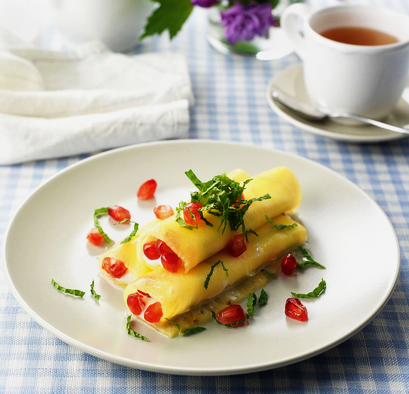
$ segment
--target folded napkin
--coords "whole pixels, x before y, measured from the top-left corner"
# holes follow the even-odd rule
[[[183,55],[176,53],[154,53],[130,56],[111,52],[101,43],[95,42],[62,52],[39,49],[34,47],[0,47],[0,164],[12,164],[27,161],[73,155],[142,142],[171,138],[184,138],[188,136],[189,122],[189,105],[193,104],[193,96],[186,61]]]

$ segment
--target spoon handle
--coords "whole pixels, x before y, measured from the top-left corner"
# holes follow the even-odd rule
[[[389,124],[373,119],[354,114],[346,113],[332,113],[327,117],[336,118],[348,118],[360,121],[364,123],[370,124],[374,126],[395,132],[396,132],[409,135],[409,129],[402,127]]]

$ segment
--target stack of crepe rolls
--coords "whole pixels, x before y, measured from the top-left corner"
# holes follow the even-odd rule
[[[178,256],[181,261],[178,273],[187,273],[200,263],[226,247],[234,235],[241,233],[241,228],[234,232],[228,226],[222,231],[218,231],[222,218],[206,213],[202,216],[214,226],[209,226],[201,222],[198,229],[188,230],[180,226],[173,217],[158,222],[153,226],[142,231],[137,246],[137,258],[153,267],[161,262],[160,260],[152,261],[146,258],[143,252],[144,245],[157,240],[161,240]],[[278,167],[256,175],[246,186],[244,193],[245,200],[249,200],[269,194],[272,198],[254,202],[249,208],[244,217],[245,228],[256,231],[261,226],[266,223],[265,217],[273,218],[283,213],[293,212],[301,202],[301,190],[298,180],[292,171],[285,167]]]
[[[227,228],[224,233],[217,231],[219,217],[207,217],[213,222],[213,227],[205,225],[193,230],[185,229],[175,222],[175,216],[156,223],[141,231],[136,247],[137,251],[136,256],[137,263],[145,267],[151,265],[152,271],[142,275],[124,289],[124,301],[126,305],[129,295],[141,297],[144,308],[137,317],[145,322],[144,312],[150,305],[159,303],[161,310],[161,317],[157,322],[149,323],[153,328],[170,337],[177,335],[176,322],[184,329],[203,324],[211,318],[210,310],[217,312],[233,301],[237,303],[246,298],[248,294],[267,283],[270,277],[261,270],[286,251],[305,242],[307,238],[307,231],[301,224],[291,227],[295,222],[288,217],[301,203],[301,188],[295,176],[288,168],[279,167],[257,175],[247,185],[244,191],[246,199],[257,198],[268,193],[271,199],[254,202],[244,216],[246,228],[254,230],[257,234],[248,233],[247,250],[238,257],[234,257],[227,253],[225,246],[236,233]],[[143,244],[156,239],[164,240],[183,261],[183,269],[175,273],[167,271],[160,266],[152,264],[143,257]],[[238,179],[246,173],[238,171],[236,175]],[[273,220],[277,227],[267,221],[266,216]],[[286,225],[283,230],[278,229],[278,225]],[[212,266],[214,266],[213,273],[208,281]],[[208,280],[207,288],[203,285]],[[224,264],[214,265],[220,261]]]

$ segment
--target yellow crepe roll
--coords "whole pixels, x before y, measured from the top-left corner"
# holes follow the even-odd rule
[[[248,248],[240,257],[232,257],[224,249],[198,265],[187,273],[170,273],[162,269],[153,271],[141,277],[125,288],[124,295],[125,304],[128,305],[128,296],[143,298],[142,308],[139,317],[151,323],[156,323],[148,319],[146,314],[150,306],[159,303],[162,315],[158,322],[165,320],[189,311],[192,307],[217,296],[226,289],[236,284],[245,278],[252,275],[263,266],[274,259],[282,252],[296,245],[304,243],[307,237],[307,230],[299,223],[296,227],[279,230],[268,222],[257,229],[258,237],[250,233]],[[276,224],[292,225],[294,221],[283,215],[281,215],[273,219]],[[212,268],[219,260],[223,262],[214,267],[214,271],[209,280],[207,290],[205,286],[205,282]],[[228,276],[223,267],[228,271]]]
[[[161,239],[182,261],[177,272],[187,273],[202,261],[225,248],[234,235],[242,232],[241,228],[233,233],[228,224],[223,233],[219,228],[222,218],[204,212],[204,217],[213,224],[213,228],[200,221],[198,229],[191,230],[181,227],[176,221],[174,216],[159,222],[149,230],[141,232],[137,255],[139,259],[145,260],[146,264],[154,266],[158,264],[158,261],[151,261],[144,256],[143,249],[144,245]],[[248,200],[261,197],[266,194],[270,194],[271,198],[253,203],[243,217],[246,229],[255,231],[266,222],[265,216],[274,217],[283,213],[293,212],[301,202],[301,190],[298,180],[292,171],[285,167],[277,167],[257,175],[247,184],[244,190],[244,198]]]
[[[100,275],[114,284],[124,288],[130,283],[134,281],[141,276],[152,270],[153,266],[148,266],[142,258],[138,260],[136,247],[141,233],[149,231],[153,226],[160,222],[160,220],[155,219],[141,227],[135,236],[128,242],[123,244],[119,242],[114,245],[101,255],[99,257],[99,263]],[[124,274],[117,278],[114,277],[111,272],[107,272],[103,267],[104,259],[107,264],[107,258],[110,259],[109,263],[116,264],[123,263],[126,269]],[[235,169],[228,174],[229,177],[237,182],[241,182],[249,178],[249,174],[241,169]],[[119,270],[120,274],[125,270]]]

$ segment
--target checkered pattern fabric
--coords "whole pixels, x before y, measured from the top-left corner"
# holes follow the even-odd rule
[[[247,57],[221,55],[208,45],[206,38],[207,21],[205,13],[198,9],[190,19],[180,35],[172,43],[165,37],[148,39],[137,49],[136,53],[166,50],[183,52],[187,57],[196,101],[191,110],[190,138],[235,141],[272,148],[302,156],[322,164],[351,180],[377,201],[391,220],[398,235],[402,257],[401,273],[394,293],[379,315],[358,334],[329,351],[301,362],[273,370],[245,375],[212,377],[176,376],[148,372],[116,365],[89,355],[61,341],[35,323],[11,295],[0,266],[0,393],[116,393],[224,393],[299,392],[369,393],[380,392],[405,393],[409,390],[409,139],[383,143],[363,144],[339,142],[314,135],[292,126],[272,112],[265,99],[265,89],[270,79],[282,70],[299,62],[295,54],[279,60],[263,62]],[[86,157],[86,155],[0,167],[0,243],[4,238],[4,232],[13,213],[36,186],[63,168]],[[409,15],[409,0],[373,0],[369,3],[389,6]],[[319,6],[327,1],[311,0]]]

